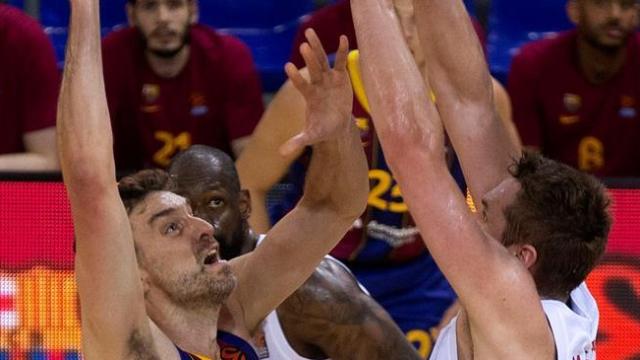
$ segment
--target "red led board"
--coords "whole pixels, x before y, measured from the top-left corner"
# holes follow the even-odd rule
[[[0,360],[34,359],[71,360],[80,358],[80,333],[77,315],[77,300],[73,269],[73,230],[68,201],[62,184],[57,182],[0,182]],[[613,189],[612,193],[614,222],[605,259],[588,279],[589,287],[598,301],[601,314],[599,338],[597,344],[598,358],[612,360],[628,360],[640,358],[640,189]]]

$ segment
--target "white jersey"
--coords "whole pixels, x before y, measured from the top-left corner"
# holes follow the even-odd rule
[[[542,305],[553,332],[557,355],[556,360],[596,360],[595,345],[599,320],[599,312],[595,301],[584,282],[578,287],[570,293],[571,308],[562,302],[555,300],[541,300]],[[430,358],[432,360],[457,360],[456,317],[441,331]]]
[[[267,316],[262,325],[262,328],[264,339],[259,347],[258,351],[260,359],[277,360],[310,360],[310,359],[300,356],[291,346],[288,342],[283,331],[276,311],[274,310]]]

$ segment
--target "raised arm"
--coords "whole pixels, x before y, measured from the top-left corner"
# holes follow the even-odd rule
[[[368,191],[367,166],[358,131],[351,117],[352,92],[346,68],[348,46],[345,36],[341,41],[334,68],[330,68],[325,53],[315,33],[311,29],[306,33],[310,44],[303,44],[301,50],[309,70],[309,81],[305,80],[293,64],[288,64],[286,69],[290,79],[307,101],[306,125],[302,132],[283,145],[281,150],[285,155],[295,153],[305,146],[313,144],[313,157],[307,174],[303,197],[295,208],[268,232],[264,243],[253,252],[240,258],[234,265],[239,278],[237,293],[245,311],[245,321],[249,329],[255,328],[262,319],[305,281],[323,258],[343,236],[364,209]]]
[[[250,219],[251,228],[260,233],[266,233],[271,227],[266,205],[266,196],[269,190],[285,175],[291,164],[301,153],[302,148],[285,156],[279,153],[278,148],[297,133],[304,127],[305,107],[305,100],[292,83],[288,80],[278,91],[268,106],[245,148],[237,160],[236,164],[242,187],[249,190],[251,196],[252,212]]]
[[[424,100],[427,91],[402,37],[389,0],[351,0],[352,8],[361,55],[361,66],[367,93],[370,97],[373,119],[387,160],[403,192],[403,196],[426,244],[438,265],[455,290],[470,320],[474,349],[482,349],[485,358],[506,358],[514,353],[523,354],[522,358],[542,358],[534,349],[528,353],[527,346],[538,349],[535,345],[548,340],[549,331],[532,278],[523,265],[497,241],[489,237],[467,208],[463,198],[446,168],[443,156],[443,138],[440,116],[446,116],[437,110],[433,102]],[[450,18],[446,26],[431,29],[439,33],[446,32],[459,21],[469,21],[460,16],[454,20]],[[444,8],[450,7],[451,1],[437,1]],[[438,105],[443,99],[444,93],[436,92]],[[469,131],[483,125],[474,122]],[[428,67],[427,71],[430,80],[432,72]],[[491,97],[487,106],[492,109]],[[501,348],[494,344],[505,344]],[[487,75],[486,83],[491,86]],[[448,46],[461,46],[455,43]]]
[[[77,248],[75,268],[80,299],[83,337],[83,353],[87,359],[123,359],[136,358],[135,350],[153,351],[142,346],[149,343],[149,328],[144,308],[143,296],[130,227],[127,215],[118,195],[112,149],[112,139],[101,67],[99,19],[99,2],[95,0],[73,0],[69,41],[57,119],[59,148],[64,180],[70,200],[77,242]]]
[[[487,68],[483,51],[462,1],[413,0],[419,39],[426,56],[426,63],[430,84],[437,95],[437,107],[443,123],[459,157],[467,183],[474,199],[479,199],[503,180],[509,176],[508,167],[514,159],[520,157],[520,150],[499,118],[493,101],[494,95],[491,78]]]

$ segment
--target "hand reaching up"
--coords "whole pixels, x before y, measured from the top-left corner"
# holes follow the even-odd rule
[[[308,80],[303,77],[293,63],[287,63],[285,70],[292,83],[305,99],[306,103],[306,122],[303,130],[280,147],[280,154],[287,155],[293,153],[306,146],[315,144],[319,142],[335,138],[337,134],[346,131],[351,121],[353,93],[347,70],[348,41],[345,36],[341,36],[339,48],[336,54],[334,66],[331,68],[325,51],[318,37],[313,29],[307,29],[305,33],[307,41],[300,46],[300,52],[305,61],[309,76]]]

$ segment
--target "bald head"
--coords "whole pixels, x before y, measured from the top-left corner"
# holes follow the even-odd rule
[[[176,179],[180,187],[191,186],[201,183],[222,182],[229,186],[228,190],[236,193],[240,191],[240,183],[238,174],[233,159],[226,153],[218,149],[203,145],[195,145],[175,156],[170,165],[168,171],[171,176]]]
[[[249,192],[241,190],[239,178],[232,158],[224,152],[217,149],[201,145],[195,145],[175,157],[169,168],[169,173],[176,186],[175,192],[188,199],[194,214],[211,224],[214,228],[214,235],[220,244],[223,258],[230,259],[243,253],[253,248],[250,229],[247,220],[251,212]]]

